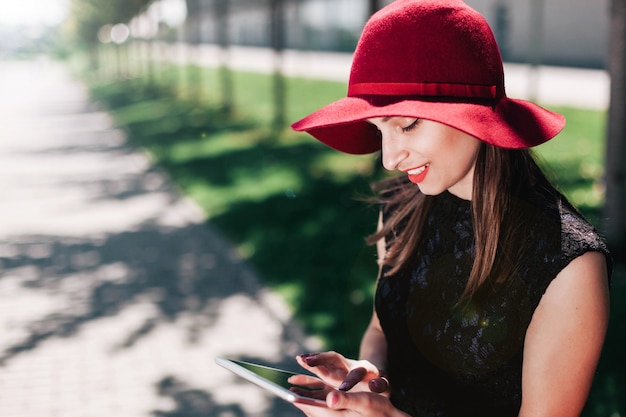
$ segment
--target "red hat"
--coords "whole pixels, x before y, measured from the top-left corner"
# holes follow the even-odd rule
[[[381,144],[376,128],[364,119],[377,117],[402,116],[431,120],[451,126],[495,146],[506,148],[527,148],[541,144],[558,134],[565,124],[565,117],[527,101],[508,98],[505,93],[503,68],[500,53],[492,32],[484,18],[460,0],[396,0],[372,16],[365,26],[353,57],[347,97],[326,106],[292,125],[295,131],[305,131],[329,146],[346,153],[365,154],[380,150]]]

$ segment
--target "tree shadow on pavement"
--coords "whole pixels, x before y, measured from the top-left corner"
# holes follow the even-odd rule
[[[251,413],[247,412],[238,404],[229,404],[223,405],[217,404],[212,395],[204,390],[194,388],[182,381],[174,377],[169,376],[162,379],[156,386],[156,388],[160,396],[169,398],[175,403],[175,408],[170,411],[154,411],[153,416],[158,417],[253,417],[258,416],[257,412]],[[269,408],[272,412],[267,416],[296,417],[304,415],[290,404],[273,396],[270,400],[271,405]],[[242,384],[248,384],[246,381]]]
[[[16,256],[2,258],[4,276],[20,275],[20,268],[26,267],[30,269],[28,277],[22,280],[22,285],[30,290],[70,297],[64,311],[57,311],[30,326],[30,337],[8,348],[0,358],[2,363],[23,351],[36,348],[38,344],[53,336],[69,337],[79,331],[81,326],[91,321],[116,315],[126,307],[141,300],[151,300],[159,315],[152,318],[129,336],[123,345],[130,346],[156,326],[155,322],[174,321],[181,312],[194,311],[201,313],[210,324],[212,315],[218,310],[220,301],[232,294],[245,292],[253,296],[255,290],[240,272],[244,267],[233,259],[233,255],[224,252],[219,242],[205,230],[205,225],[191,225],[180,229],[162,230],[151,228],[114,234],[101,238],[88,239],[47,236],[22,236],[13,240],[10,247]],[[78,288],[67,295],[65,288],[73,284]],[[190,339],[193,339],[193,329],[188,329]]]
[[[148,338],[164,324],[176,324],[184,338],[182,346],[192,346],[208,335],[219,316],[224,301],[235,295],[248,297],[263,308],[263,302],[258,299],[260,288],[250,268],[239,260],[220,237],[209,230],[204,224],[168,229],[145,226],[137,231],[130,231],[93,239],[50,236],[22,236],[9,243],[0,243],[2,279],[16,279],[23,293],[42,295],[55,299],[60,307],[53,309],[46,314],[23,323],[26,335],[8,345],[0,353],[0,368],[21,356],[45,347],[48,341],[78,337],[83,328],[97,326],[100,319],[119,317],[127,308],[141,304],[150,306],[140,322],[117,333],[115,342],[102,341],[110,355],[122,354]],[[225,406],[213,401],[211,392],[191,388],[172,376],[164,376],[158,385],[160,395],[172,397],[176,405],[174,411],[158,411],[154,415],[171,417],[214,416],[243,416],[241,409],[235,404]],[[283,333],[277,342],[286,356],[302,350],[298,347],[302,338],[298,327],[284,322]],[[274,415],[282,405],[277,403],[263,415]],[[242,342],[249,344],[248,335],[241,335]],[[176,355],[186,355],[183,347]],[[269,309],[264,313],[271,317],[273,312]]]
[[[157,390],[160,396],[171,398],[175,404],[175,409],[170,411],[153,411],[154,417],[242,417],[246,415],[239,404],[217,405],[210,394],[208,392],[190,387],[183,382],[173,377],[169,376],[162,379],[157,385]]]

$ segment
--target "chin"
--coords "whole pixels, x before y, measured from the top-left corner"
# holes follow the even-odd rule
[[[438,188],[425,186],[422,184],[418,184],[417,186],[424,195],[434,196],[438,195],[442,193],[447,190],[444,188]]]

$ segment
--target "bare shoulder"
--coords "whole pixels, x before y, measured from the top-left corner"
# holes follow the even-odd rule
[[[573,332],[580,326],[586,326],[590,320],[597,326],[605,327],[608,323],[609,307],[609,283],[605,255],[600,252],[591,251],[585,253],[571,261],[557,276],[548,287],[540,302],[531,322],[531,328],[542,328],[549,331],[566,331],[570,325]]]
[[[608,308],[608,299],[609,283],[606,259],[606,255],[600,252],[592,251],[583,254],[572,260],[557,276],[548,288],[540,303],[546,305],[555,304],[559,305],[566,304],[573,304],[586,303],[599,304],[600,307],[604,305]]]
[[[609,315],[609,286],[605,255],[600,252],[586,252],[573,260],[557,276],[548,287],[533,316],[526,335],[524,351],[523,376],[523,400],[521,416],[546,416],[550,415],[571,416],[578,416],[583,407],[589,391],[605,338]]]

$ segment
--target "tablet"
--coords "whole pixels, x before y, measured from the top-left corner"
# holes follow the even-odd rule
[[[299,374],[266,366],[219,357],[215,359],[217,364],[225,368],[252,383],[267,390],[286,401],[293,403],[299,403],[318,406],[326,406],[325,396],[332,388],[323,384],[317,377],[305,373]],[[304,385],[296,385],[289,382],[289,378],[295,375],[306,375],[311,383]]]

